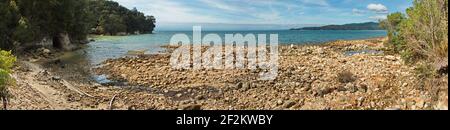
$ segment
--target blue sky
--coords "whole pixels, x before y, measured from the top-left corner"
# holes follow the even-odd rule
[[[412,0],[114,0],[128,8],[134,7],[148,15],[154,15],[159,24],[190,23],[214,23],[237,24],[266,24],[289,25],[316,25],[339,24],[365,22],[372,21],[376,21],[385,17],[387,13],[394,12],[404,12],[404,10],[412,5]]]

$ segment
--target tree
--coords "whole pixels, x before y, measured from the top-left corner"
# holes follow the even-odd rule
[[[11,68],[16,60],[16,59],[13,55],[12,57],[11,51],[6,51],[0,50],[0,98],[3,104],[3,109],[7,109],[7,103],[10,96],[11,96],[8,91],[7,86],[11,84],[12,82],[12,80],[10,76],[11,70]]]
[[[101,26],[102,24],[105,32],[111,35],[115,35],[120,32],[126,32],[126,28],[127,28],[123,21],[123,20],[119,15],[111,14],[112,15],[105,16],[101,21]]]
[[[448,0],[414,0],[413,7],[407,9],[407,16],[400,13],[394,13],[389,15],[387,20],[381,22],[381,25],[388,30],[389,42],[387,43],[388,47],[392,47],[396,52],[400,52],[404,60],[410,63],[415,63],[420,61],[424,61],[427,63],[434,67],[433,69],[438,71],[445,70],[448,66]]]
[[[32,46],[36,43],[45,39],[53,39],[54,47],[66,48],[62,45],[67,45],[60,42],[61,38],[65,38],[69,37],[71,43],[84,43],[87,39],[87,35],[91,33],[116,35],[117,33],[122,32],[129,34],[138,33],[152,33],[154,27],[154,19],[149,19],[150,16],[146,16],[135,8],[130,10],[120,5],[116,2],[107,0],[0,0],[0,16],[3,20],[0,20],[0,48],[9,49],[14,49],[14,44],[25,47]]]
[[[89,6],[89,10],[93,14],[95,18],[99,18],[98,20],[94,20],[95,22],[91,28],[94,28],[96,34],[105,34],[114,35],[119,32],[123,32],[128,34],[145,33],[152,33],[155,26],[155,21],[153,16],[145,16],[145,14],[141,12],[140,13],[136,7],[130,10],[120,5],[116,2],[112,1],[100,0],[90,1]]]
[[[17,26],[17,21],[19,20],[19,16],[18,16],[15,3],[10,0],[0,0],[0,18],[2,18],[2,20],[0,20],[0,49],[12,49],[13,45],[12,46],[13,40],[13,38],[14,28],[18,27]]]
[[[392,48],[395,52],[399,52],[404,49],[405,45],[405,43],[402,36],[400,31],[401,27],[401,25],[404,21],[406,19],[405,15],[399,12],[398,12],[396,13],[395,13],[388,15],[386,20],[381,21],[380,24],[381,28],[386,29],[388,33],[388,37],[389,39],[386,45],[388,47]]]
[[[448,0],[415,0],[413,7],[408,9],[407,14],[409,18],[405,22],[405,24],[402,28],[403,35],[408,42],[407,43],[408,49],[413,52],[415,57],[419,57],[432,63],[435,69],[440,69],[448,66]]]

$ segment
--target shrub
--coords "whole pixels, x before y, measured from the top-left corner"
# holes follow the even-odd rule
[[[410,50],[413,56],[419,60],[424,60],[429,62],[433,64],[433,68],[437,70],[442,68],[448,66],[448,0],[414,0],[414,7],[407,9],[408,19],[404,21],[404,25],[401,27],[401,31],[407,42],[406,46],[409,52]]]
[[[356,81],[356,78],[353,73],[352,73],[348,71],[344,71],[340,73],[339,72],[337,79],[338,77],[338,81],[341,83],[348,83]]]
[[[385,46],[391,49],[396,53],[398,53],[404,49],[405,47],[405,41],[400,30],[401,30],[402,25],[404,22],[406,18],[404,14],[398,12],[396,13],[395,13],[388,15],[386,20],[380,22],[380,26],[388,31],[388,42],[385,43]]]
[[[7,88],[8,85],[11,85],[12,81],[11,76],[10,78],[11,69],[16,59],[11,53],[11,51],[4,51],[0,50],[0,99],[2,100],[3,104],[3,108],[6,109],[8,98],[9,100],[10,95]]]
[[[386,45],[397,53],[401,54],[403,59],[408,63],[414,64],[423,61],[430,64],[431,69],[436,72],[448,67],[448,0],[414,0],[413,7],[407,9],[407,17],[400,13],[396,13],[390,14],[386,20],[382,21],[380,25],[384,28],[388,30],[388,34],[389,40]]]

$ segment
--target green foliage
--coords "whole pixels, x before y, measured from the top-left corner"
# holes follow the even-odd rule
[[[118,4],[117,2],[104,0],[96,0],[94,1],[90,1],[89,5],[89,9],[93,14],[94,18],[100,18],[90,25],[95,25],[91,27],[94,28],[93,33],[100,34],[104,34],[115,35],[118,33],[125,33],[129,34],[142,33],[152,33],[155,26],[155,20],[153,16],[146,16],[135,8],[130,10]]]
[[[130,10],[120,5],[116,2],[104,0],[0,0],[0,16],[3,20],[0,20],[0,48],[7,49],[14,49],[13,43],[20,43],[20,46],[26,46],[40,41],[44,38],[53,39],[59,38],[60,34],[68,34],[73,43],[80,41],[86,40],[89,33],[106,34],[115,35],[120,32],[129,34],[140,33],[151,33],[155,26],[153,16],[146,16],[142,13],[135,10]]]
[[[11,84],[12,82],[12,80],[10,76],[12,66],[13,66],[16,59],[11,53],[11,51],[6,51],[0,50],[0,98],[3,102],[5,108],[6,106],[6,102],[5,102],[10,96],[10,94],[8,92],[7,86]]]
[[[397,53],[403,50],[404,50],[406,42],[404,40],[404,36],[403,38],[402,33],[400,30],[406,18],[404,15],[404,14],[398,12],[396,13],[395,13],[388,15],[386,20],[381,21],[380,24],[381,28],[383,28],[387,30],[389,39],[387,43],[384,45],[390,48],[395,52]]]
[[[22,17],[21,21],[21,25],[17,33],[19,40],[24,40],[20,36],[32,37],[21,42],[28,42],[40,40],[44,37],[53,37],[62,33],[68,33],[71,37],[73,39],[77,40],[86,38],[90,26],[87,20],[89,20],[89,12],[86,7],[88,3],[86,0],[21,0],[16,0]]]
[[[10,28],[14,28],[17,26],[17,22],[19,18],[16,10],[15,9],[15,5],[11,5],[11,4],[10,0],[0,0],[0,18],[3,20],[0,20],[0,48],[11,49],[13,41],[12,36],[14,32],[15,31]]]
[[[439,62],[447,62],[448,65],[448,0],[415,0],[413,7],[408,9],[407,12],[409,18],[406,20],[404,26],[402,26],[401,30],[403,34],[407,41],[407,49],[414,52],[415,57],[437,64],[443,64]],[[435,66],[439,68],[443,66]]]
[[[101,33],[106,33],[111,35],[115,35],[120,32],[126,32],[127,27],[124,22],[122,18],[118,15],[111,14],[104,17],[103,18],[100,23],[100,25],[103,29],[105,31]]]
[[[447,67],[448,65],[448,0],[415,0],[413,6],[407,10],[407,17],[400,13],[389,14],[388,19],[381,22],[382,27],[387,29],[388,31],[389,40],[386,46],[391,48],[396,52],[400,53],[405,61],[408,63],[416,63],[421,60],[433,65],[429,65],[426,67],[431,67],[435,70]]]

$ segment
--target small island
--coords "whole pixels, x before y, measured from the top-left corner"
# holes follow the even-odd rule
[[[367,22],[365,23],[355,23],[340,25],[330,25],[318,27],[311,27],[295,28],[289,30],[383,30],[380,26],[380,24],[375,22]]]

